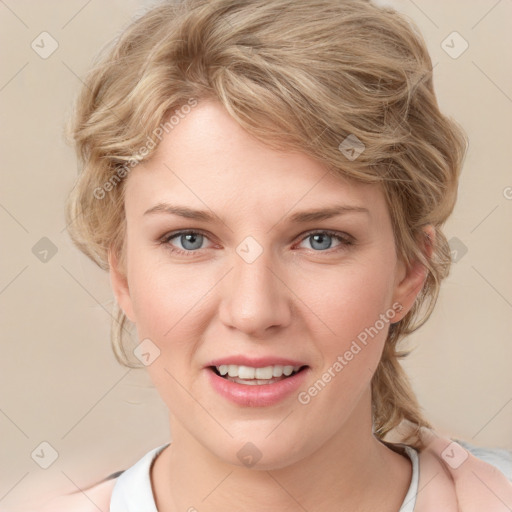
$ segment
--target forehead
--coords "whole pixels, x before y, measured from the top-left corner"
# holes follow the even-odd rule
[[[217,102],[204,102],[199,104],[165,135],[151,158],[133,169],[127,179],[125,201],[128,210],[136,209],[139,213],[161,202],[178,202],[202,210],[233,210],[234,214],[257,212],[262,216],[334,204],[344,204],[352,206],[365,206],[375,215],[385,214],[384,196],[379,186],[362,184],[347,180],[328,171],[326,167],[304,153],[280,151],[268,147],[253,137],[231,118],[225,109]]]

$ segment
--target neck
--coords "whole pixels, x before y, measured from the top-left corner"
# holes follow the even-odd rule
[[[410,483],[412,472],[410,460],[388,448],[373,436],[371,420],[371,399],[368,391],[359,403],[349,419],[336,434],[329,439],[312,454],[287,467],[267,470],[257,470],[233,465],[218,459],[176,422],[172,422],[173,442],[158,457],[152,469],[152,478],[157,509],[163,512],[192,511],[210,512],[275,511],[289,512],[298,510],[353,511],[374,510],[396,512],[402,503]]]

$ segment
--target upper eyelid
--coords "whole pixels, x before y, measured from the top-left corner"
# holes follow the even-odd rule
[[[175,232],[171,232],[167,233],[161,237],[161,240],[166,241],[168,241],[181,235],[192,234],[199,234],[207,238],[211,241],[211,237],[205,232],[199,229],[186,229],[184,230],[180,230]]]

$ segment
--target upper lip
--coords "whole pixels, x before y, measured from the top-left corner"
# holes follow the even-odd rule
[[[307,366],[306,363],[299,361],[286,358],[272,356],[256,357],[249,357],[242,355],[233,355],[213,360],[206,364],[205,367],[219,366],[224,365],[230,365],[245,366],[257,368],[263,368],[263,367],[279,365],[284,366]]]

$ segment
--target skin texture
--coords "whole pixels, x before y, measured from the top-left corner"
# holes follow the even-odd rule
[[[172,444],[156,459],[151,475],[158,509],[167,512],[196,507],[198,511],[285,510],[363,510],[398,511],[411,480],[410,460],[386,447],[372,435],[370,381],[380,359],[389,322],[306,404],[299,403],[296,392],[274,406],[250,407],[232,404],[210,387],[205,366],[212,359],[238,354],[294,358],[310,366],[303,391],[316,382],[349,348],[358,335],[398,303],[402,309],[391,320],[396,323],[410,309],[424,282],[425,270],[419,263],[407,269],[396,257],[391,221],[382,190],[377,186],[352,183],[328,173],[324,167],[304,154],[273,151],[249,135],[215,102],[201,102],[164,138],[150,160],[134,168],[126,180],[125,199],[126,224],[125,265],[122,269],[112,252],[110,256],[112,286],[119,304],[136,327],[140,341],[148,337],[161,353],[146,369],[169,411]],[[296,212],[341,204],[367,208],[367,212],[352,212],[328,219],[292,225],[287,218]],[[180,217],[164,212],[144,213],[162,202],[213,212],[217,217],[214,223]],[[237,247],[249,236],[255,239],[263,252],[250,264],[237,253]],[[236,453],[249,441],[262,453],[259,462],[250,468],[243,466]],[[332,236],[315,241],[310,233],[326,230],[352,236],[350,246]],[[165,236],[182,229],[199,230],[196,240]],[[172,252],[171,248],[193,251],[187,256]]]

